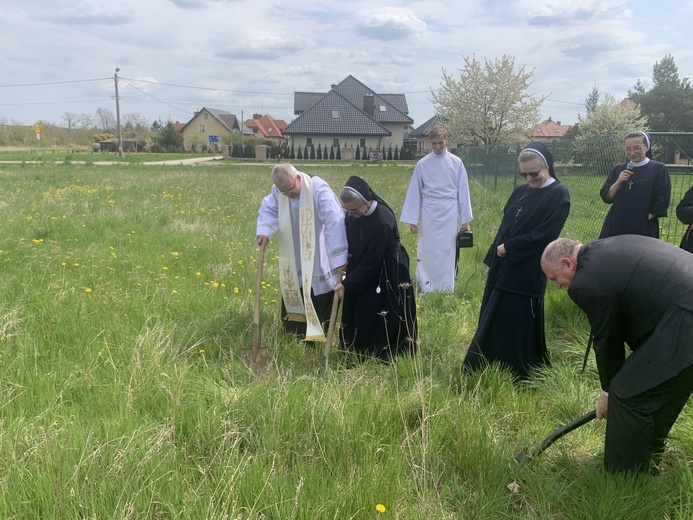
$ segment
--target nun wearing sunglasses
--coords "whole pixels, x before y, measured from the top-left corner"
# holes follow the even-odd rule
[[[543,142],[532,142],[523,148],[518,158],[520,174],[526,182],[514,190],[504,208],[501,224],[484,260],[487,267],[486,282],[477,329],[462,365],[463,370],[478,370],[496,362],[509,371],[516,381],[529,379],[536,368],[550,365],[544,330],[544,297],[547,279],[541,268],[541,257],[545,247],[559,236],[569,213],[570,199],[568,190],[555,176],[553,154]]]

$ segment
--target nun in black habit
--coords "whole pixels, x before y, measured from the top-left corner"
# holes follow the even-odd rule
[[[409,256],[401,244],[395,215],[389,206],[371,190],[370,186],[361,178],[352,175],[340,195],[340,199],[347,214],[345,220],[348,248],[348,262],[344,279],[335,289],[343,298],[340,336],[342,347],[357,354],[361,359],[372,358],[387,362],[398,354],[415,352],[417,343],[416,309],[414,291],[409,272]]]
[[[528,379],[536,367],[550,365],[544,330],[544,296],[547,279],[541,268],[541,256],[546,246],[559,236],[569,213],[570,201],[568,190],[556,178],[552,153],[544,143],[532,142],[523,149],[518,158],[520,173],[527,183],[516,188],[506,203],[501,224],[485,258],[487,280],[482,302],[478,326],[463,363],[463,369],[478,370],[493,362],[497,362],[510,371],[516,380]]]
[[[605,219],[599,238],[628,234],[644,235],[659,239],[659,218],[667,216],[671,193],[671,185],[669,173],[666,164],[652,159],[650,139],[645,132],[637,131],[627,134],[624,140],[624,149],[628,162],[615,165],[600,191],[600,196],[605,203],[612,205]]]

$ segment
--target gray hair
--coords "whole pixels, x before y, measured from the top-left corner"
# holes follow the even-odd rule
[[[518,163],[521,163],[531,161],[535,159],[539,160],[542,167],[548,169],[548,165],[544,156],[536,151],[529,149],[524,149],[518,157]]]
[[[346,186],[341,192],[339,197],[342,203],[351,203],[356,202],[367,203],[363,197],[363,196],[354,190]]]
[[[578,241],[566,238],[559,238],[550,243],[545,249],[541,258],[541,262],[551,267],[557,267],[563,258],[572,258],[576,252],[583,245]]]
[[[281,163],[274,166],[272,170],[272,178],[275,183],[279,181],[287,174],[293,182],[298,175],[298,171],[292,164],[286,163]]]

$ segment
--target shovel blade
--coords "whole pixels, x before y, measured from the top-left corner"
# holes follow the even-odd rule
[[[268,370],[270,362],[269,348],[258,348],[257,350],[251,349],[241,350],[240,355],[242,361],[247,366],[258,376],[262,375]]]

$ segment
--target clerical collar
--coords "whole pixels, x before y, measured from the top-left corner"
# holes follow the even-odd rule
[[[539,189],[545,188],[555,182],[556,182],[556,179],[553,177],[549,177],[549,179],[542,184]]]
[[[377,206],[378,202],[375,200],[373,200],[370,207],[364,214],[364,216],[368,216],[372,214],[375,210]]]
[[[640,167],[646,165],[650,160],[650,158],[646,157],[645,158],[643,161],[637,162],[633,162],[634,166],[636,167]]]

